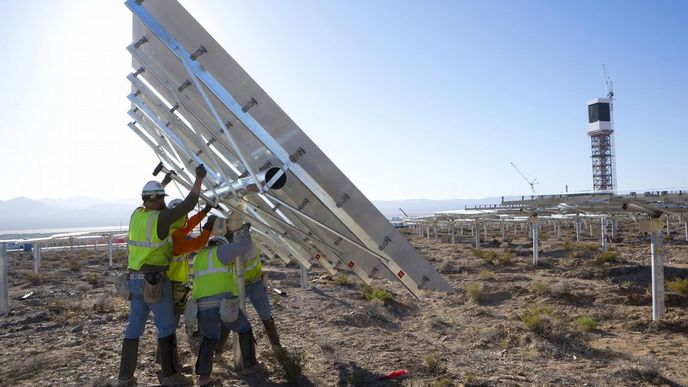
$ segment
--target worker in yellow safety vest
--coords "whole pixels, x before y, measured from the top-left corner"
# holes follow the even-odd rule
[[[268,296],[266,292],[266,288],[262,273],[262,264],[260,250],[256,243],[251,242],[251,249],[244,255],[244,269],[245,293],[249,298],[253,306],[263,323],[268,339],[275,354],[278,354],[285,349],[282,347],[272,314]],[[233,211],[227,220],[225,237],[230,241],[235,237],[235,233],[242,228],[243,222],[240,211]],[[229,335],[229,330],[222,326],[220,328],[220,335],[216,349],[216,353],[221,353],[224,349],[225,344]],[[243,206],[238,207],[243,210]]]
[[[173,256],[166,274],[171,283],[175,329],[178,325],[180,316],[184,313],[188,294],[191,289],[188,285],[189,277],[189,266],[188,255],[206,246],[210,237],[214,224],[217,218],[215,215],[210,215],[198,236],[192,237],[189,234],[213,208],[210,204],[206,204],[205,208],[189,218],[185,216],[174,222],[170,227],[173,249]],[[187,372],[193,372],[192,366],[181,362],[179,358],[175,358],[175,368]],[[169,201],[168,208],[172,209],[183,202],[180,198]],[[161,355],[159,347],[155,359],[160,363]]]
[[[123,340],[118,381],[118,386],[136,385],[135,371],[137,363],[139,339],[143,333],[149,314],[153,312],[161,356],[161,385],[186,385],[193,384],[193,378],[184,374],[176,368],[178,355],[176,342],[171,285],[166,275],[172,257],[173,247],[170,238],[170,226],[194,208],[198,201],[203,179],[207,174],[203,165],[199,165],[195,171],[196,178],[190,192],[182,202],[174,208],[166,208],[164,187],[158,181],[151,181],[145,184],[141,194],[143,204],[133,212],[129,223],[128,248],[128,277],[127,286],[129,293],[130,310],[129,317]]]
[[[210,385],[214,382],[211,378],[214,351],[219,335],[219,325],[224,326],[238,333],[242,359],[243,363],[240,367],[243,373],[249,373],[257,370],[257,363],[251,325],[243,311],[239,307],[238,291],[236,274],[233,269],[235,260],[246,253],[251,247],[249,225],[243,229],[241,236],[236,238],[234,243],[229,243],[226,238],[220,236],[211,238],[208,247],[200,250],[194,258],[193,265],[193,282],[192,295],[197,304],[198,309],[197,316],[201,333],[203,337],[200,346],[195,371],[199,378],[199,385]]]

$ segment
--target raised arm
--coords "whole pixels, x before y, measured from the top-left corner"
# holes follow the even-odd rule
[[[196,176],[192,189],[183,201],[174,208],[162,210],[159,216],[158,221],[157,231],[159,239],[165,239],[168,235],[169,229],[173,222],[188,214],[194,208],[198,202],[203,179],[207,173],[203,165],[199,165],[195,170]]]

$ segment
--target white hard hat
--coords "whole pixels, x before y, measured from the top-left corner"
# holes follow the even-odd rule
[[[166,196],[164,188],[160,182],[156,181],[149,181],[143,187],[141,195],[144,196],[149,196],[153,195]]]
[[[211,238],[208,243],[208,246],[212,246],[219,245],[229,244],[229,241],[223,236],[216,236],[212,238]]]
[[[176,198],[178,199],[174,199],[169,202],[167,207],[170,208],[170,209],[175,207],[181,203],[184,200]]]

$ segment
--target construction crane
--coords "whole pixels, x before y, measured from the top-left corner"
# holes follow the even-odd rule
[[[603,77],[607,93],[607,98],[614,100],[613,83],[611,79],[608,74],[606,67],[603,63],[602,65],[603,71]]]
[[[527,178],[525,174],[512,162],[509,163],[514,167],[514,168],[524,179],[530,185],[532,193],[532,195],[536,195],[536,191],[535,190],[534,185],[538,183],[536,178],[531,181],[531,180]]]
[[[408,214],[401,208],[398,209],[403,213],[406,218],[409,218]]]

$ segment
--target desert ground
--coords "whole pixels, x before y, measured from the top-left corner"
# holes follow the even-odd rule
[[[572,227],[564,228],[559,239],[549,225],[542,226],[539,265],[532,265],[532,243],[525,230],[511,230],[503,240],[499,230],[490,230],[479,251],[473,248],[474,239],[467,230],[452,245],[446,232],[429,239],[406,229],[402,232],[455,289],[452,293],[427,291],[417,299],[398,284],[376,279],[370,288],[344,271],[333,277],[315,266],[309,273],[308,289],[301,289],[298,267],[271,256],[266,262],[273,312],[282,340],[291,355],[281,361],[272,354],[259,319],[250,305],[247,309],[256,334],[258,355],[264,370],[246,377],[233,372],[231,351],[216,360],[214,372],[223,386],[493,386],[572,385],[603,386],[688,385],[688,327],[687,298],[688,246],[681,228],[666,237],[665,275],[667,283],[666,318],[660,322],[651,321],[650,242],[629,220],[620,223],[620,237],[611,245],[612,253],[600,254],[597,232],[576,244]],[[126,268],[126,250],[116,250],[113,268],[108,268],[107,253],[101,249],[43,251],[40,274],[34,274],[32,253],[9,253],[10,314],[0,317],[0,386],[107,386],[117,377],[121,342],[129,305],[115,294],[113,279]],[[155,329],[150,319],[141,343],[137,373],[140,385],[156,385]],[[195,363],[183,326],[178,329],[181,356],[186,363]],[[378,380],[381,376],[403,368],[409,374],[390,380]],[[274,287],[287,291],[284,297],[272,291]]]

